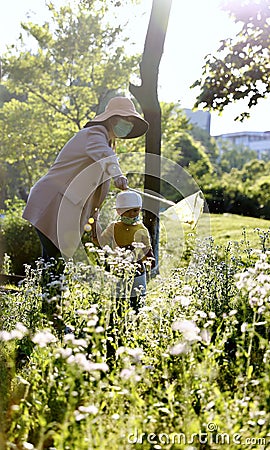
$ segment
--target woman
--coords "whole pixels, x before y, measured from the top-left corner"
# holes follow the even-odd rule
[[[72,256],[80,242],[84,226],[90,218],[101,205],[109,191],[111,177],[116,187],[122,190],[127,189],[127,179],[122,174],[115,151],[111,146],[115,138],[128,139],[143,135],[148,130],[148,124],[137,112],[132,101],[125,97],[116,97],[110,100],[104,112],[98,115],[86,124],[84,128],[68,141],[61,151],[50,169],[32,188],[23,215],[37,230],[40,237],[43,249],[43,256],[45,260],[49,257],[58,257],[59,253],[68,257]]]
[[[114,97],[108,103],[104,112],[98,115],[87,123],[84,128],[74,135],[65,145],[49,170],[32,188],[23,215],[37,230],[42,246],[42,256],[46,263],[52,258],[59,264],[61,257],[71,257],[76,251],[83,233],[84,226],[100,207],[109,191],[111,177],[116,187],[122,190],[127,190],[127,180],[122,173],[114,150],[112,146],[116,138],[129,139],[143,135],[148,130],[148,123],[140,116],[131,100],[125,97]],[[63,268],[61,262],[59,267],[53,269],[54,276],[59,276]],[[51,277],[46,281],[52,281]]]

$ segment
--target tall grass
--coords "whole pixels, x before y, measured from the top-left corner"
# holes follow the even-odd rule
[[[108,265],[102,262],[104,255],[100,255],[100,265],[94,268],[90,265],[69,262],[66,267],[60,314],[70,328],[70,333],[59,335],[41,312],[42,296],[40,285],[41,267],[38,262],[36,269],[29,268],[25,282],[15,294],[1,294],[0,437],[0,449],[54,449],[58,450],[123,449],[161,449],[266,448],[269,442],[270,400],[269,390],[270,358],[269,336],[270,262],[270,237],[268,232],[259,230],[257,248],[250,247],[244,235],[242,242],[218,247],[212,237],[195,242],[194,235],[179,260],[170,271],[162,267],[160,274],[149,282],[146,302],[137,315],[130,307],[127,301],[122,302],[120,316],[118,301],[114,294],[115,274],[108,272]],[[166,264],[166,248],[161,260]]]

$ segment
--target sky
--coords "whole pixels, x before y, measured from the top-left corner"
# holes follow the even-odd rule
[[[167,32],[165,44],[159,70],[159,84],[158,93],[160,101],[173,102],[179,101],[182,108],[193,108],[198,91],[189,87],[201,76],[205,56],[209,53],[214,53],[219,46],[219,40],[234,36],[238,29],[227,13],[221,10],[219,0],[172,0],[172,7]],[[41,23],[48,17],[45,5],[45,0],[9,0],[1,10],[0,17],[0,53],[4,52],[6,45],[14,44],[20,35],[20,23],[30,17],[32,21]],[[246,120],[242,123],[233,121],[237,115],[245,109],[244,104],[236,103],[228,106],[221,115],[211,112],[211,135],[243,131],[270,131],[270,100],[262,100],[260,104],[250,110],[251,118]],[[152,0],[142,0],[140,7],[131,6],[126,10],[122,9],[124,15],[122,19],[130,21],[125,30],[133,43],[134,51],[142,52],[151,10]],[[53,0],[56,5],[62,4],[66,0]]]

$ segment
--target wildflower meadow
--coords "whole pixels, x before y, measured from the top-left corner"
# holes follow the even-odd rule
[[[190,232],[186,239],[186,249],[179,255],[161,247],[162,261],[159,274],[148,280],[148,292],[145,302],[136,313],[125,300],[121,303],[121,315],[115,294],[115,267],[109,264],[105,253],[88,246],[89,263],[68,261],[61,282],[62,300],[58,308],[58,314],[68,326],[67,332],[58,333],[41,311],[42,295],[40,284],[42,262],[37,260],[35,267],[26,267],[26,277],[18,288],[1,292],[0,371],[0,449],[66,450],[117,449],[267,449],[270,441],[270,397],[269,393],[270,359],[269,333],[270,319],[270,230],[256,229],[253,234],[257,236],[252,244],[245,238],[219,246],[211,236],[200,239]],[[122,264],[123,256],[119,253],[110,259]],[[124,269],[130,275],[130,270],[125,262]],[[99,260],[93,265],[93,257]]]

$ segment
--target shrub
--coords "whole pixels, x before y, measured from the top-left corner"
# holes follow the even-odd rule
[[[4,258],[4,252],[11,257],[11,271],[18,275],[24,275],[24,264],[32,265],[40,257],[41,253],[39,240],[34,228],[31,224],[22,218],[22,212],[25,205],[24,201],[15,198],[15,199],[6,201],[6,210],[2,211],[0,235],[1,260],[0,262],[2,270]]]

